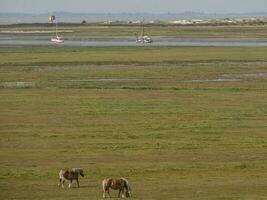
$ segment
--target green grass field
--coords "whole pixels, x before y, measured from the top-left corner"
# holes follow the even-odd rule
[[[146,26],[145,33],[153,37],[163,37],[186,38],[251,38],[258,38],[267,39],[267,24],[263,25],[227,25],[215,26],[217,25],[209,26],[185,26],[163,25],[156,25]],[[62,31],[61,35],[68,39],[81,39],[104,38],[113,38],[134,37],[141,34],[141,27],[138,25],[124,26],[100,25],[96,26],[92,25],[75,25],[60,24],[59,27],[59,31]],[[20,26],[4,26],[0,27],[0,32],[5,31],[54,31],[54,25],[46,26],[39,25],[39,26],[34,25],[29,25],[25,24]],[[47,33],[36,33],[32,35],[40,35],[47,36]]]
[[[74,47],[13,47],[0,49],[0,159],[0,199],[102,199],[101,180],[107,177],[128,177],[133,190],[133,199],[234,200],[260,200],[267,199],[267,83],[267,48],[183,47],[108,47],[104,48]],[[57,187],[59,169],[68,167],[81,167],[85,169],[86,177],[80,179],[81,188],[61,189]],[[118,193],[112,192],[113,197]]]

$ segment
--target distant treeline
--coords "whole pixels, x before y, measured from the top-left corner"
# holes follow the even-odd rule
[[[266,21],[249,21],[247,22],[238,22],[234,23],[220,22],[209,22],[205,23],[187,24],[174,24],[166,22],[164,22],[144,23],[143,25],[147,27],[159,27],[182,26],[225,26],[246,25],[266,25],[267,23]],[[139,26],[142,24],[128,22],[124,21],[116,21],[108,23],[103,22],[99,22],[91,23],[93,22],[88,23],[84,21],[80,22],[82,23],[58,23],[59,26],[67,27],[92,26],[106,26],[110,27],[115,26],[129,26],[133,27],[135,26]],[[0,25],[0,28],[18,28],[37,27],[50,27],[53,25],[50,23],[19,23],[17,24],[4,24]]]

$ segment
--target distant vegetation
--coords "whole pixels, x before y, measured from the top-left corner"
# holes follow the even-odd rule
[[[170,24],[158,22],[152,23],[145,23],[145,33],[153,37],[197,38],[267,38],[267,24],[258,23],[252,25],[248,23],[230,24],[221,23],[219,24],[215,23],[211,24],[187,24],[183,25],[179,24]],[[84,23],[59,23],[59,32],[62,31],[62,35],[67,39],[79,39],[102,38],[134,37],[141,33],[141,26],[140,24],[116,22],[103,24],[104,23],[91,23],[88,22]],[[6,25],[0,26],[0,34],[16,34],[16,31],[22,35],[24,30],[25,34],[29,31],[40,31],[47,30],[54,31],[54,25],[47,23],[45,24],[28,24]],[[41,32],[32,34],[44,35],[48,35]]]

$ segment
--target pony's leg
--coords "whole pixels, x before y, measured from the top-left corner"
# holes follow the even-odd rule
[[[64,188],[65,184],[65,179],[63,179],[62,182],[62,188]]]
[[[122,190],[120,189],[119,188],[118,198],[122,197],[121,196],[121,194]]]
[[[72,183],[72,179],[71,179],[69,184],[69,188],[71,188]]]
[[[102,184],[103,194],[103,198],[106,198],[107,194],[106,196],[108,189],[109,188],[105,185],[104,181]],[[109,194],[109,196],[110,196],[110,195]]]
[[[111,198],[110,191],[109,193],[109,189],[108,187],[107,192],[109,196],[109,198]]]
[[[103,198],[106,198],[106,192],[107,192],[105,187],[104,189],[103,187]]]
[[[123,187],[122,189],[122,198],[126,197],[125,196],[125,192]]]
[[[76,181],[79,189],[80,185],[79,187],[79,181],[77,177]]]
[[[61,177],[59,180],[58,187],[62,186],[61,185],[61,181],[62,183]]]

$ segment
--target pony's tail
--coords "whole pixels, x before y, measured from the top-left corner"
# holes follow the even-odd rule
[[[104,193],[106,186],[106,180],[105,178],[102,182],[102,187]]]
[[[106,189],[107,185],[106,187],[107,181],[105,178],[102,182],[103,196],[103,198],[106,198]]]

